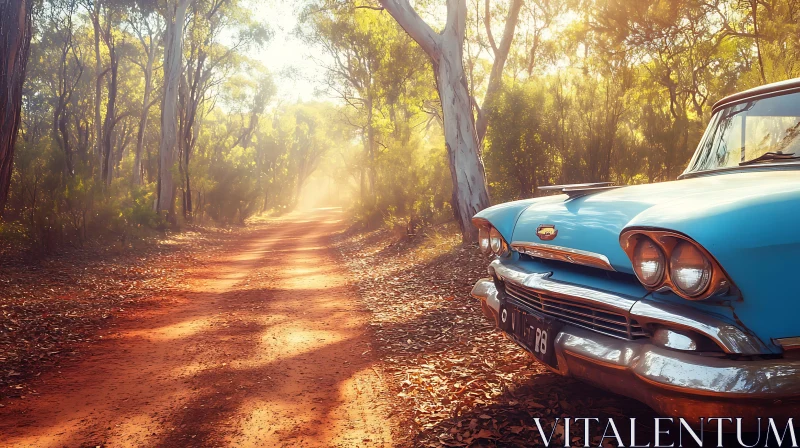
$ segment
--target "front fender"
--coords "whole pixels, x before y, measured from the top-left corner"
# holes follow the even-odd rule
[[[473,219],[480,219],[487,220],[492,226],[496,228],[507,242],[511,243],[514,229],[521,214],[532,205],[550,202],[563,202],[566,197],[565,195],[558,195],[556,196],[540,197],[499,204],[485,209],[476,214]]]
[[[800,272],[797,264],[800,259],[800,189],[775,190],[774,185],[769,190],[757,188],[737,196],[719,197],[713,195],[693,197],[681,202],[678,210],[670,203],[653,206],[638,215],[625,227],[644,227],[668,229],[685,234],[700,244],[716,258],[731,280],[741,291],[743,300],[730,303],[740,321],[765,339],[800,336],[800,302],[797,298],[797,277]]]

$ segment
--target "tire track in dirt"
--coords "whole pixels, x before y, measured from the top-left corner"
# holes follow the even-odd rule
[[[188,271],[189,287],[174,294],[179,304],[150,311],[122,325],[113,339],[88,350],[90,355],[75,365],[42,376],[37,385],[39,395],[0,409],[0,446],[58,446],[373,446],[390,445],[392,428],[386,392],[380,380],[366,330],[369,314],[360,307],[358,296],[347,283],[347,275],[329,247],[331,234],[341,229],[339,210],[318,210],[255,223],[205,265]]]

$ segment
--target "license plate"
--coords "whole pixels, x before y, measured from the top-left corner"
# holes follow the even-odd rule
[[[502,322],[503,330],[512,335],[516,342],[522,346],[542,362],[557,369],[557,359],[555,355],[555,339],[562,326],[560,322],[553,318],[531,310],[525,310],[511,304],[506,304],[501,311],[501,320],[506,316],[506,321]]]

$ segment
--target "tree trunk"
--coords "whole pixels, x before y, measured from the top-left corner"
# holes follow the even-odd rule
[[[66,69],[68,48],[69,44],[65,42],[62,48],[59,64],[57,94],[55,99],[56,103],[53,109],[52,128],[52,132],[53,138],[59,148],[63,151],[65,158],[65,162],[64,171],[66,175],[72,174],[72,153],[68,133],[66,111]]]
[[[13,157],[20,121],[22,94],[31,37],[31,2],[26,0],[0,0],[0,216],[2,216],[8,196],[13,165]]]
[[[359,180],[360,196],[362,205],[366,204],[367,198],[366,193],[367,195],[366,186],[366,157],[364,157],[362,162],[359,168],[359,175],[360,173]]]
[[[183,215],[186,220],[190,220],[193,212],[192,204],[189,166],[192,152],[194,148],[199,127],[196,123],[200,105],[203,100],[206,83],[210,74],[205,65],[207,55],[201,46],[192,39],[185,74],[181,78],[181,83],[179,89],[179,151],[181,158],[179,166],[182,177],[183,201]],[[193,20],[198,21],[196,13]]]
[[[53,115],[53,135],[55,140],[59,147],[63,151],[65,158],[64,171],[67,176],[74,175],[73,152],[70,142],[68,127],[68,119],[64,97],[62,95],[58,97],[56,106]]]
[[[759,71],[762,83],[766,85],[767,81],[765,74],[764,64],[761,47],[760,30],[758,24],[758,17],[757,13],[758,9],[758,0],[750,0],[750,4],[751,8],[753,23],[753,32],[759,64]]]
[[[141,157],[144,144],[144,137],[147,125],[152,89],[152,83],[153,67],[155,51],[151,35],[150,47],[147,56],[147,61],[144,72],[145,82],[142,105],[142,110],[140,115],[133,169],[132,180],[134,185],[141,185],[143,176],[142,162]]]
[[[369,190],[371,201],[373,206],[377,204],[376,173],[375,150],[375,128],[373,122],[373,101],[371,91],[372,87],[370,85],[370,93],[365,103],[365,107],[367,110],[367,137],[366,146],[369,181]]]
[[[114,160],[113,154],[114,130],[116,122],[116,102],[118,78],[118,59],[116,55],[116,51],[111,29],[110,24],[105,41],[107,47],[109,51],[111,74],[108,87],[108,96],[105,119],[103,127],[103,136],[101,148],[102,162],[102,178],[103,182],[106,187],[110,186],[113,174]]]
[[[489,206],[490,202],[485,180],[484,166],[479,154],[479,142],[472,113],[471,103],[463,65],[462,52],[463,39],[447,28],[442,36],[441,57],[434,65],[438,91],[442,106],[445,137],[453,190],[452,203],[455,217],[461,230],[464,241],[477,241],[477,230],[471,223],[471,218],[479,211]]]
[[[190,0],[179,0],[177,4],[169,6],[167,11],[164,59],[164,96],[162,106],[162,117],[161,140],[159,150],[159,190],[157,206],[157,212],[166,211],[170,220],[174,222],[174,198],[175,186],[173,176],[173,168],[178,136],[178,94],[182,71],[183,28],[188,5]]]
[[[100,37],[101,29],[99,20],[100,12],[100,1],[95,1],[93,10],[91,16],[93,27],[95,58],[95,86],[94,109],[94,125],[95,131],[93,152],[99,163],[100,171],[102,173],[102,153],[101,149],[102,143],[102,114],[101,110],[102,98],[102,80],[104,76],[102,69],[102,65],[100,49]]]
[[[183,217],[188,220],[191,219],[192,211],[191,189],[190,182],[189,165],[191,158],[191,153],[194,147],[195,141],[195,132],[197,128],[195,124],[197,113],[201,99],[200,95],[197,89],[197,83],[199,83],[199,74],[188,73],[189,79],[184,76],[182,79],[179,91],[179,114],[180,118],[179,129],[179,152],[181,156],[180,167],[180,172],[182,176],[183,188]],[[202,71],[202,62],[198,62],[197,68],[197,72]],[[190,90],[189,86],[190,81],[192,85]]]
[[[72,10],[65,12],[68,16],[66,32],[61,48],[61,52],[59,60],[59,66],[57,82],[56,102],[53,113],[53,137],[59,147],[63,151],[65,158],[64,170],[66,178],[74,174],[73,151],[70,138],[68,125],[69,119],[69,113],[67,109],[75,84],[70,85],[68,81],[67,66],[68,68],[68,56],[72,46],[73,31],[72,30]],[[76,78],[81,78],[79,74]]]
[[[191,220],[193,212],[191,192],[190,176],[189,172],[190,150],[191,149],[188,145],[184,150],[184,168],[183,170],[185,178],[184,181],[185,182],[184,189],[184,218],[187,220]]]
[[[306,178],[306,160],[304,156],[300,161],[300,165],[298,169],[297,184],[293,203],[295,206],[298,205],[300,197],[302,190],[303,184]]]
[[[442,34],[437,34],[421,18],[407,0],[379,0],[383,6],[431,58],[443,111],[445,138],[453,187],[452,204],[464,241],[477,241],[477,230],[471,223],[472,216],[490,204],[483,165],[479,152],[479,139],[472,110],[472,102],[468,90],[463,62],[463,48],[467,15],[466,0],[447,0],[447,21]]]

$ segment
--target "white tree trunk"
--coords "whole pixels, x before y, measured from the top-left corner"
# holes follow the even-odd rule
[[[472,216],[490,204],[483,165],[479,151],[479,141],[472,109],[472,103],[467,86],[466,75],[463,64],[463,46],[465,34],[467,8],[465,0],[447,0],[447,24],[441,34],[435,33],[420,17],[407,0],[380,0],[383,6],[430,57],[432,61],[443,111],[445,138],[453,188],[452,202],[454,213],[462,232],[464,241],[477,241],[477,230],[471,223]]]
[[[142,162],[141,158],[144,145],[144,135],[146,130],[151,99],[151,95],[153,88],[152,84],[153,66],[155,55],[155,51],[151,35],[151,41],[147,57],[146,65],[144,70],[145,84],[142,105],[142,110],[140,115],[133,170],[133,176],[132,180],[134,185],[142,185]]]
[[[486,186],[484,167],[479,152],[479,144],[463,62],[463,36],[455,27],[445,29],[442,35],[439,60],[433,62],[443,114],[444,131],[453,188],[453,204],[455,214],[465,241],[477,241],[477,230],[471,223],[471,219],[476,213],[490,205],[489,194]]]
[[[187,10],[190,0],[179,0],[177,4],[168,6],[166,21],[165,50],[164,57],[164,97],[162,107],[161,140],[159,150],[159,187],[157,207],[158,212],[167,211],[170,218],[174,220],[174,200],[175,186],[173,176],[173,170],[177,147],[178,93],[182,71],[182,52],[184,24]]]

